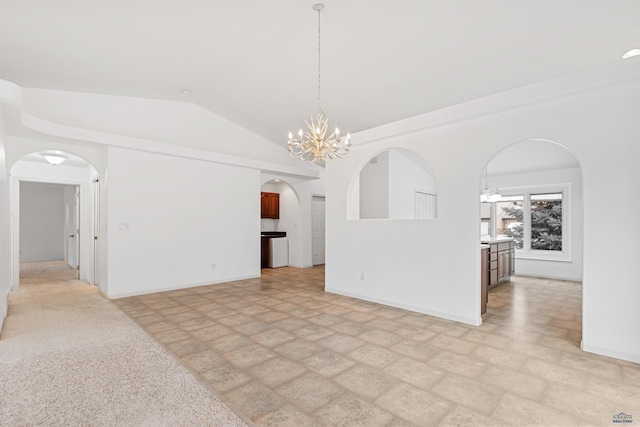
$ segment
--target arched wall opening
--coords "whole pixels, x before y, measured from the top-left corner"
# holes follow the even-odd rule
[[[516,289],[524,284],[535,293],[535,287],[549,279],[555,279],[582,282],[583,274],[583,185],[581,164],[571,150],[558,142],[544,139],[529,139],[516,142],[502,149],[487,162],[479,180],[480,196],[480,228],[481,242],[488,246],[483,261],[486,265],[485,277],[480,278],[487,288],[481,285],[481,293],[485,292],[482,305],[488,315],[493,314],[491,303],[502,284],[508,283]],[[582,337],[582,327],[575,337],[566,337],[578,345]],[[521,300],[532,293],[520,292]],[[572,313],[563,313],[566,321]],[[583,310],[582,299],[579,305],[580,314]],[[582,316],[578,315],[574,318],[581,323]],[[509,250],[503,250],[507,244],[513,247]],[[548,319],[540,316],[539,321]],[[550,314],[554,310],[548,306]]]
[[[279,218],[261,218],[260,227],[261,232],[286,232],[288,248],[288,258],[287,265],[301,268],[302,262],[301,249],[302,245],[300,229],[300,222],[301,212],[300,199],[295,189],[283,178],[263,177],[263,181],[261,185],[261,191],[275,193],[279,194]]]
[[[480,218],[481,224],[480,233],[483,240],[499,237],[513,238],[516,242],[516,274],[529,276],[582,281],[583,212],[582,191],[582,172],[578,159],[568,148],[558,142],[542,139],[530,139],[513,143],[493,156],[486,165],[479,180],[480,193],[487,189],[498,191],[500,198],[493,201],[481,201]],[[495,206],[495,213],[491,208]]]
[[[371,157],[356,170],[360,171],[353,175],[349,187],[349,199],[347,205],[347,219],[437,219],[437,201],[438,187],[436,178],[429,163],[419,154],[412,150],[404,148],[389,148],[378,152]]]
[[[78,272],[78,278],[100,287],[101,292],[106,293],[106,283],[100,279],[101,271],[101,255],[100,208],[101,204],[100,175],[94,166],[84,158],[70,151],[52,150],[41,150],[22,156],[11,166],[10,175],[11,210],[13,218],[11,233],[11,266],[12,288],[16,289],[19,285],[19,269],[21,261],[37,261],[55,257],[57,253],[53,246],[64,246],[63,260]],[[23,250],[37,243],[38,236],[25,229],[29,224],[57,229],[57,234],[63,242],[55,242],[54,232],[49,242],[53,249],[47,253],[30,250],[29,254]],[[54,154],[65,160],[59,165],[50,164],[43,155]],[[60,207],[64,212],[52,212]],[[42,209],[38,215],[33,209]],[[63,222],[59,222],[62,214]]]

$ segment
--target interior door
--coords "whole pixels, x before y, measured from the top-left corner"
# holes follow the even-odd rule
[[[75,208],[76,210],[75,220],[76,250],[76,269],[77,279],[80,280],[80,244],[81,246],[80,239],[80,186],[75,186],[76,196],[75,198],[76,204]]]
[[[318,265],[325,264],[325,197],[321,196],[312,196],[312,259],[313,265]]]
[[[76,276],[79,280],[80,239],[80,201],[79,186],[69,186],[65,193],[69,194],[67,201],[68,223],[67,229],[68,231],[68,255],[67,257],[69,265],[76,270]]]
[[[93,263],[93,284],[97,286],[99,285],[99,231],[100,188],[100,183],[97,177],[93,182],[93,197],[92,220]]]

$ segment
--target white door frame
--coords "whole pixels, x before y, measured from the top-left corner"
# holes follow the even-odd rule
[[[94,269],[94,256],[89,254],[89,250],[92,246],[86,240],[93,235],[89,230],[88,215],[91,209],[86,202],[92,198],[88,197],[90,189],[89,187],[90,181],[61,180],[53,178],[47,179],[28,177],[30,176],[10,175],[10,198],[11,204],[10,208],[11,224],[11,289],[14,290],[18,288],[19,284],[20,259],[19,255],[20,251],[20,185],[21,181],[30,182],[47,183],[78,186],[80,193],[80,237],[84,241],[80,243],[80,247],[85,249],[81,251],[79,259],[80,268],[78,277],[85,280],[91,277]]]
[[[100,178],[96,177],[92,181],[93,202],[92,215],[92,232],[90,237],[93,255],[93,280],[91,283],[99,287],[100,261],[99,262],[100,254],[99,246],[100,214]]]
[[[311,244],[312,248],[311,259],[312,265],[320,265],[325,264],[326,258],[326,249],[322,255],[322,262],[316,262],[317,251],[316,250],[316,246],[314,243],[314,237],[316,221],[314,213],[314,201],[317,199],[322,199],[326,204],[326,197],[323,195],[312,195],[311,200]],[[325,239],[326,231],[325,227],[326,223],[326,218],[323,227],[323,240]],[[323,219],[325,216],[323,213]]]

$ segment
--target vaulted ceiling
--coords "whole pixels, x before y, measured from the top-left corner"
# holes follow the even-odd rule
[[[41,88],[194,102],[278,144],[285,145],[287,131],[298,129],[316,110],[317,70],[317,14],[312,10],[313,0],[108,0],[1,0],[0,5],[0,78],[28,88]],[[640,46],[640,0],[548,0],[526,1],[502,0],[326,0],[322,18],[322,102],[324,111],[341,130],[355,132],[492,94],[565,75],[618,60],[625,51]]]

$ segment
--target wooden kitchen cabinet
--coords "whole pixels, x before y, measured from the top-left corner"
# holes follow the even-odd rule
[[[510,280],[511,275],[515,274],[515,242],[511,241],[503,241],[495,242],[486,242],[490,245],[488,260],[488,286],[491,287]]]
[[[515,275],[515,242],[512,242],[510,250],[510,275]]]
[[[261,218],[279,219],[279,193],[261,192]]]
[[[489,255],[489,248],[482,248],[481,251],[481,314],[487,313],[486,311],[488,300],[488,271],[489,261],[488,263]]]
[[[265,268],[268,267],[270,249],[269,246],[269,242],[270,238],[268,237],[261,237],[261,268]]]
[[[498,282],[505,281],[510,275],[510,255],[508,251],[498,251],[498,270],[497,274]]]

